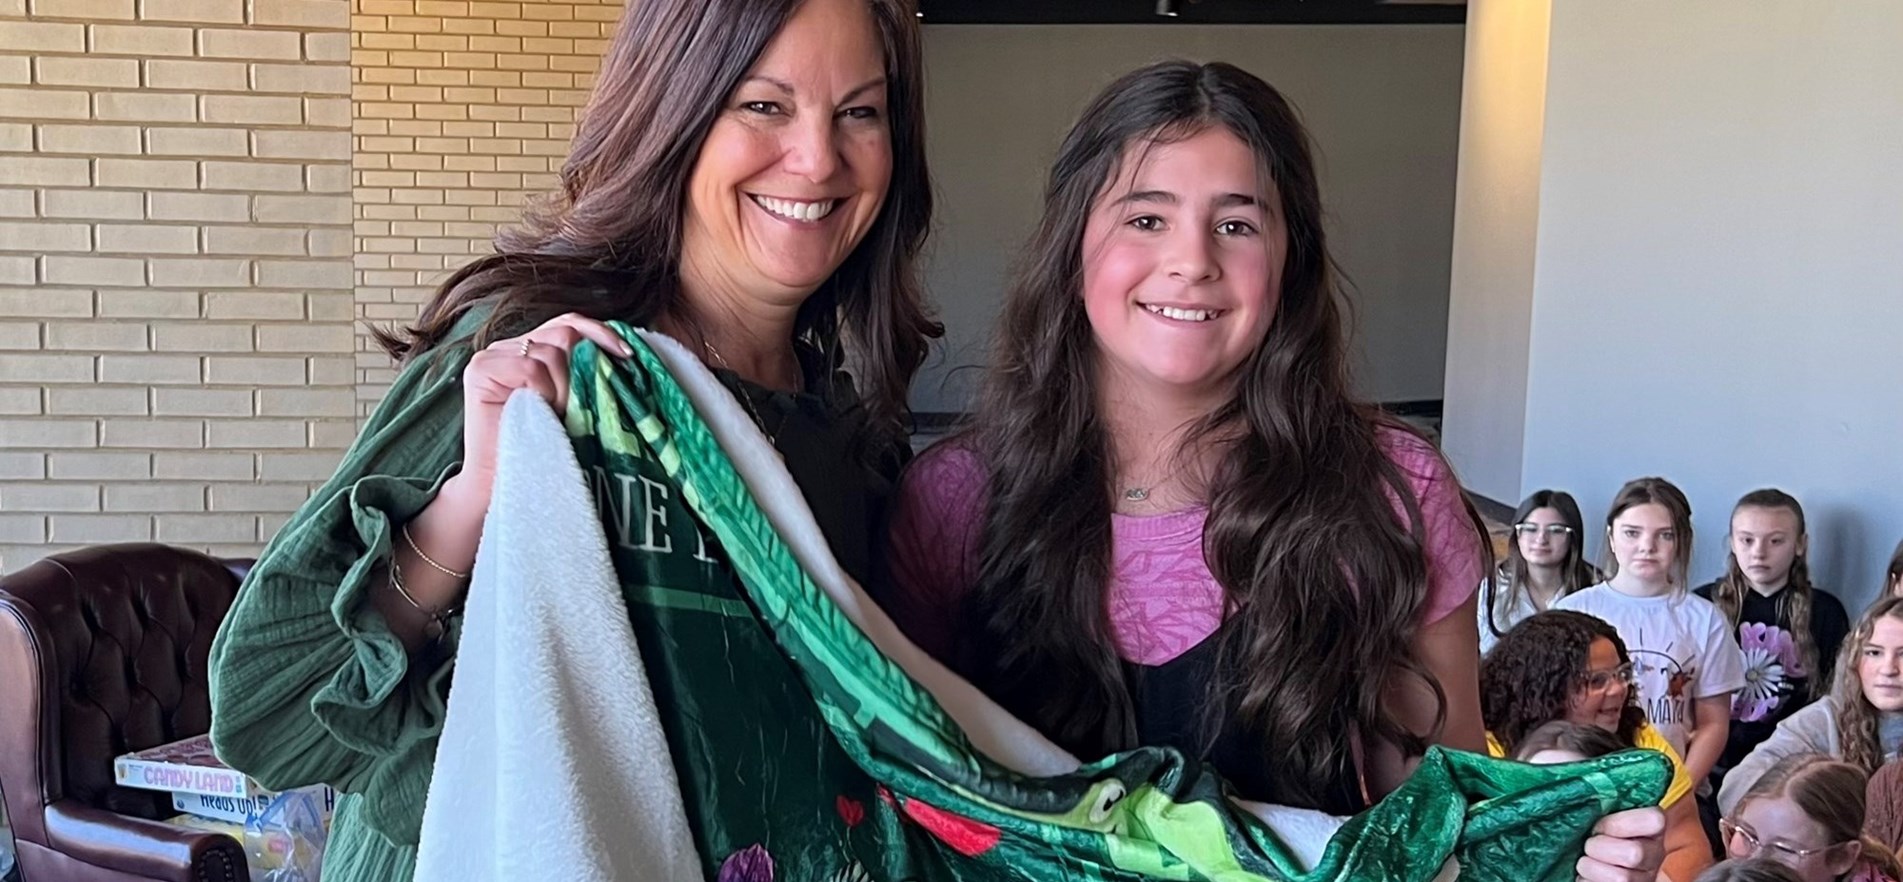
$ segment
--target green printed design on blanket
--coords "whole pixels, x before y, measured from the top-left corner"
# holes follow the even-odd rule
[[[1171,748],[1142,748],[1091,761],[1072,774],[1031,779],[983,757],[932,696],[878,649],[806,573],[665,363],[632,328],[614,326],[636,353],[623,362],[586,343],[574,351],[567,427],[584,473],[592,475],[615,559],[708,878],[728,882],[780,880],[1218,880],[1294,882],[1373,879],[1429,882],[1451,857],[1464,880],[1567,881],[1593,822],[1610,811],[1657,804],[1670,777],[1660,754],[1636,750],[1566,767],[1526,765],[1435,748],[1397,791],[1347,822],[1331,839],[1320,864],[1308,872],[1260,820],[1230,802],[1215,771]]]

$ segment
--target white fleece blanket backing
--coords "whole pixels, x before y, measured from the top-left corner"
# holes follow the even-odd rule
[[[532,394],[516,394],[505,408],[494,493],[466,602],[451,696],[424,814],[415,879],[419,882],[496,882],[540,879],[585,882],[682,882],[702,875],[664,735],[596,511],[565,431],[546,403]]]

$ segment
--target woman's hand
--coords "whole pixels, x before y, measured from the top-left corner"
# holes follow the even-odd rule
[[[525,335],[498,341],[474,354],[463,372],[464,400],[464,457],[459,479],[468,498],[486,503],[494,476],[498,431],[503,407],[516,389],[532,389],[560,414],[565,411],[569,389],[569,356],[575,346],[585,339],[594,341],[606,351],[627,358],[633,349],[604,323],[571,312],[548,321]]]
[[[603,323],[571,313],[555,318],[523,336],[499,341],[474,354],[462,373],[464,392],[464,456],[461,470],[443,484],[435,498],[402,527],[401,539],[392,538],[392,569],[388,589],[374,593],[374,602],[392,630],[412,653],[422,647],[446,611],[456,607],[466,589],[492,493],[501,413],[510,395],[518,389],[531,388],[561,413],[566,407],[569,382],[569,354],[582,339],[593,340],[609,352],[626,357],[632,349]],[[397,590],[397,573],[401,572],[402,590]]]
[[[1664,855],[1665,812],[1655,807],[1616,812],[1603,818],[1594,826],[1593,835],[1585,842],[1585,853],[1576,866],[1577,878],[1586,882],[1653,882],[1658,878]]]

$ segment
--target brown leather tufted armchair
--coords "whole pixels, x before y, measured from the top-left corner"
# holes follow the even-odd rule
[[[158,821],[173,814],[168,794],[118,787],[113,780],[113,757],[207,732],[209,725],[207,658],[213,636],[231,604],[248,561],[223,561],[192,551],[156,544],[98,546],[49,557],[0,579],[0,757],[0,782],[17,839],[25,882],[128,882],[132,880],[235,882],[248,878],[242,847],[231,837],[173,827]]]

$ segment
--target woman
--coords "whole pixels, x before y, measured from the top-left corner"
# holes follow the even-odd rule
[[[1700,825],[1692,794],[1693,784],[1681,758],[1640,709],[1629,656],[1623,640],[1610,624],[1580,612],[1557,610],[1539,613],[1509,630],[1481,664],[1480,697],[1488,734],[1488,750],[1495,756],[1521,755],[1530,736],[1554,720],[1596,727],[1611,733],[1625,747],[1659,751],[1672,759],[1673,779],[1661,803],[1667,818],[1665,870],[1671,879],[1690,879],[1711,863],[1710,847]]]
[[[1733,815],[1741,799],[1776,762],[1792,754],[1817,753],[1848,762],[1868,775],[1903,753],[1903,598],[1883,597],[1866,610],[1846,640],[1837,663],[1837,675],[1832,693],[1787,717],[1768,738],[1726,775],[1717,800],[1720,810]]]
[[[1230,65],[1169,62],[1135,70],[1104,90],[1065,139],[1050,178],[1042,222],[1005,300],[994,358],[972,429],[923,456],[905,476],[893,524],[888,610],[915,641],[1070,751],[1090,758],[1139,744],[1173,745],[1217,768],[1240,796],[1348,814],[1399,785],[1429,742],[1479,750],[1473,591],[1485,566],[1480,528],[1446,465],[1425,441],[1349,395],[1340,309],[1309,141],[1292,107],[1266,83]],[[1650,878],[1658,844],[1649,840],[1589,849],[1593,878]],[[1615,850],[1625,867],[1597,865]]]
[[[1515,511],[1512,526],[1514,540],[1509,544],[1508,559],[1483,586],[1479,611],[1481,652],[1488,653],[1501,635],[1527,617],[1543,611],[1560,598],[1600,581],[1603,576],[1583,558],[1583,519],[1575,499],[1567,492],[1543,488],[1529,495]]]
[[[641,0],[625,13],[562,174],[562,191],[498,240],[498,252],[451,277],[406,335],[385,342],[407,366],[331,480],[278,536],[252,570],[218,638],[213,657],[213,738],[222,759],[274,789],[328,781],[340,790],[326,862],[327,880],[409,879],[456,642],[455,615],[487,512],[501,408],[514,390],[531,389],[561,410],[567,396],[569,352],[583,339],[623,355],[627,345],[597,320],[619,319],[664,330],[700,352],[780,450],[844,567],[863,580],[872,571],[871,534],[900,456],[906,389],[936,328],[922,308],[914,263],[928,226],[931,193],[923,155],[918,22],[906,0]],[[712,584],[732,584],[730,566],[706,555],[693,517],[664,489],[647,497],[644,525],[668,532],[621,544],[616,566],[683,572]],[[862,398],[837,369],[850,361]]]
[[[1902,871],[1890,850],[1863,832],[1866,811],[1863,798],[1868,773],[1856,766],[1817,754],[1794,754],[1778,760],[1745,792],[1733,812],[1719,822],[1727,853],[1734,858],[1766,857],[1792,868],[1803,882],[1895,882]]]

